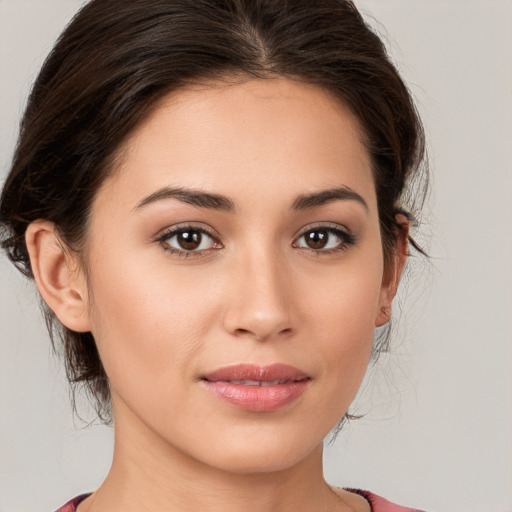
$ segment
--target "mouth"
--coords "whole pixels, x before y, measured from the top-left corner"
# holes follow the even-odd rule
[[[266,366],[261,366],[250,364],[235,365],[222,368],[204,376],[201,380],[206,389],[218,398],[240,409],[255,412],[270,412],[278,410],[295,401],[302,395],[311,381],[311,379],[307,374],[292,366],[277,363]]]
[[[288,380],[278,379],[279,380],[268,381],[246,380],[219,381],[216,382],[223,382],[230,383],[234,385],[251,386],[260,386],[267,387],[274,386],[291,383],[292,382],[300,382],[298,381],[292,381]]]

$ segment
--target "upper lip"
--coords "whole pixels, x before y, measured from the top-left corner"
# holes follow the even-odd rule
[[[277,363],[262,366],[255,364],[240,364],[224,367],[216,370],[203,376],[203,379],[211,382],[226,381],[224,382],[239,381],[272,382],[275,381],[300,381],[310,378],[307,374],[299,369],[289,365]]]

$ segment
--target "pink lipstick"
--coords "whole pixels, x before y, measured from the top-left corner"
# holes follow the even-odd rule
[[[291,366],[278,363],[266,366],[261,366],[250,364],[243,364],[225,367],[205,375],[202,379],[206,389],[218,397],[244,410],[256,412],[268,412],[275,411],[295,400],[302,395],[311,380],[307,374]]]

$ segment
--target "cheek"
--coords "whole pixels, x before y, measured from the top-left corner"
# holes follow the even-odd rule
[[[374,257],[367,257],[365,252],[354,253],[341,264],[315,273],[309,272],[309,278],[300,294],[307,302],[306,310],[310,312],[308,316],[308,323],[312,324],[325,333],[320,339],[324,338],[329,339],[336,335],[348,344],[358,344],[374,332],[375,320],[379,310],[382,280],[382,260],[374,255],[379,254],[378,250],[368,251]]]
[[[202,286],[190,281],[190,276],[179,272],[171,274],[135,259],[121,259],[104,257],[93,266],[91,286],[93,290],[92,311],[93,332],[103,364],[113,387],[121,389],[136,384],[135,395],[168,388],[170,382],[178,384],[193,367],[193,362],[215,314],[215,305],[208,290],[209,282],[202,282]]]
[[[304,324],[309,332],[309,338],[314,340],[318,353],[322,355],[322,375],[329,390],[326,394],[325,407],[328,409],[333,407],[333,402],[338,404],[343,413],[348,407],[359,387],[366,371],[375,335],[375,320],[379,310],[381,274],[381,267],[378,263],[373,265],[352,266],[349,272],[340,271],[332,274],[329,280],[325,280],[325,287],[311,294],[308,299],[308,307],[303,309]]]

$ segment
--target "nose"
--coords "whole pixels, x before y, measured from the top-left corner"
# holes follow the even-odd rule
[[[224,328],[233,336],[263,341],[292,334],[295,329],[291,297],[293,294],[290,281],[283,262],[281,263],[273,250],[266,253],[253,254],[249,257],[242,257],[232,266],[229,279],[230,285],[230,299],[224,314]]]

